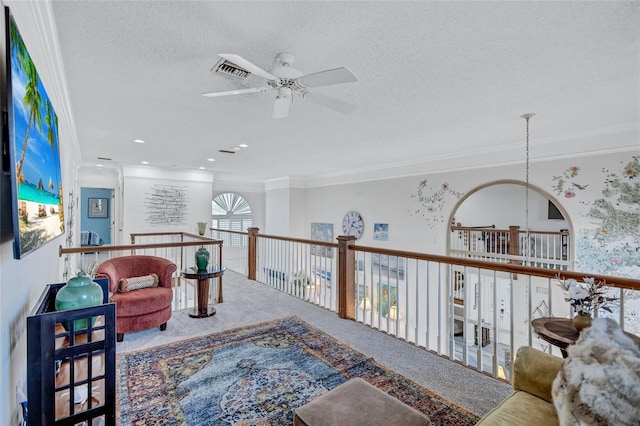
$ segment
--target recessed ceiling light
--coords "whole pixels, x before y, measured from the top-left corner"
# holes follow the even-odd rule
[[[246,148],[249,146],[246,144],[239,144],[238,146],[242,148]]]
[[[214,158],[208,158],[207,161],[212,162],[216,161],[215,160]]]
[[[140,139],[135,139],[133,140],[135,143],[139,143],[141,144],[145,143],[145,141]]]
[[[104,166],[101,164],[96,164],[96,167],[101,168]]]
[[[141,164],[145,164],[146,165],[150,163],[147,161],[141,161]]]
[[[199,167],[200,170],[204,170],[206,168],[202,166]]]

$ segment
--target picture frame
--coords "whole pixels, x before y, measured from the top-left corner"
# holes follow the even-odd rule
[[[88,218],[104,218],[108,217],[108,198],[88,198]]]
[[[311,240],[326,242],[333,242],[333,224],[329,223],[311,223]],[[311,255],[319,256],[323,257],[332,258],[333,254],[331,247],[311,245]]]
[[[388,317],[391,312],[391,306],[395,306],[397,310],[398,301],[397,290],[396,286],[385,283],[378,283],[377,288],[377,307],[379,314],[383,317]]]
[[[388,223],[374,223],[374,229],[373,236],[374,240],[387,241],[388,239]]]
[[[5,28],[7,75],[7,126],[6,137],[8,147],[3,147],[3,171],[10,175],[11,197],[12,206],[11,217],[14,240],[14,258],[19,259],[65,233],[65,228],[59,133],[58,128],[58,118],[52,101],[49,97],[12,15],[5,6]],[[7,163],[9,170],[4,170]],[[26,96],[27,91],[32,94]]]

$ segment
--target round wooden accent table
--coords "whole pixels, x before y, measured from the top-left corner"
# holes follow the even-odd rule
[[[187,279],[197,279],[197,307],[192,310],[189,314],[190,317],[199,318],[209,317],[210,316],[215,315],[216,311],[214,307],[208,305],[209,294],[209,283],[211,278],[218,278],[218,298],[217,302],[222,302],[222,289],[221,278],[226,268],[215,265],[211,265],[205,270],[200,270],[194,267],[187,268],[182,271],[182,276]]]
[[[559,348],[564,358],[568,357],[566,350],[568,346],[575,343],[579,336],[579,332],[574,327],[571,319],[556,317],[544,317],[542,318],[534,319],[531,323],[534,330],[540,338]],[[633,340],[640,348],[640,337],[630,333],[624,333]]]
[[[556,317],[544,317],[542,318],[534,319],[531,323],[534,330],[540,338],[553,345],[560,348],[562,354],[566,359],[567,355],[566,348],[575,342],[579,336],[579,332],[574,327],[571,319]]]

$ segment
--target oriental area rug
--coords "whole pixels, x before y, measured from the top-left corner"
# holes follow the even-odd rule
[[[292,425],[294,410],[354,377],[360,377],[408,405],[426,414],[434,425],[474,425],[478,417],[447,401],[425,388],[390,370],[296,317],[288,317],[134,352],[120,354],[117,359],[118,425]]]

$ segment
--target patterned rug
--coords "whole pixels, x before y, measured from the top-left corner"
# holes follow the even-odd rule
[[[479,420],[476,416],[383,366],[296,317],[291,317],[204,336],[140,351],[120,354],[117,358],[118,424],[126,425],[292,425],[294,410],[353,377],[360,377],[410,406],[428,415],[434,425],[473,425]]]

